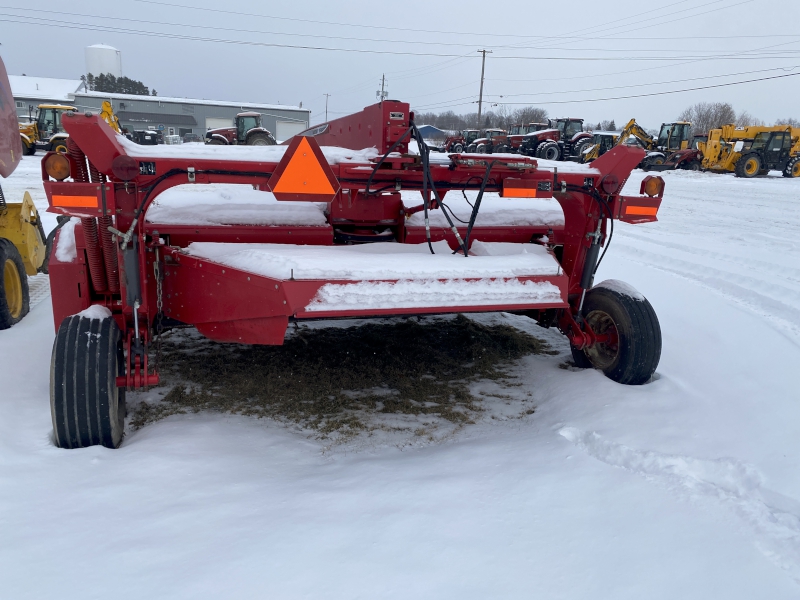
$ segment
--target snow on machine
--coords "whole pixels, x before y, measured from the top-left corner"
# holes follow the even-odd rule
[[[138,146],[118,135],[94,113],[64,115],[64,126],[69,133],[68,154],[51,153],[44,159],[43,180],[51,211],[73,217],[57,234],[49,264],[56,335],[52,357],[51,402],[56,444],[67,449],[98,444],[117,448],[122,438],[125,391],[158,385],[158,338],[167,327],[192,326],[212,341],[282,345],[288,324],[304,320],[504,311],[528,315],[546,327],[555,326],[569,339],[577,366],[599,368],[611,379],[628,385],[648,382],[660,359],[661,338],[658,320],[648,300],[620,281],[593,286],[594,273],[612,237],[614,220],[641,224],[656,221],[665,186],[661,177],[647,176],[637,196],[619,194],[645,151],[630,147],[616,147],[589,165],[566,163],[557,169],[539,167],[536,159],[527,156],[431,153],[420,137],[407,103],[385,100],[358,113],[305,130],[283,146],[229,148],[224,154],[206,146]],[[247,194],[264,194],[263,212],[235,217],[236,203],[199,207],[207,184],[245,184]],[[148,212],[157,198],[176,185],[199,205],[182,219],[166,218],[163,209]],[[465,191],[473,196],[469,219],[455,220],[448,208]],[[490,194],[498,209],[490,215],[480,210]],[[421,155],[408,154],[410,140],[417,140]],[[518,208],[504,214],[505,202]]]

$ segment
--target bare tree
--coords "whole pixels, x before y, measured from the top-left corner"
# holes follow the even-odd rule
[[[790,126],[794,128],[800,128],[800,120],[793,118],[786,118],[784,119],[778,119],[775,123],[776,126],[781,125],[786,125]]]
[[[497,105],[482,115],[479,123],[477,112],[462,114],[457,114],[451,110],[440,113],[426,112],[415,112],[415,121],[419,124],[425,124],[432,125],[441,129],[452,131],[466,129],[501,128],[507,130],[512,124],[525,124],[533,122],[547,122],[547,111],[538,107],[528,107],[511,110],[504,105]]]
[[[736,113],[732,105],[728,103],[718,102],[711,103],[701,102],[687,108],[678,116],[678,120],[692,122],[694,133],[703,133],[712,129],[716,129],[725,124],[735,123],[737,119]]]
[[[738,127],[765,126],[765,122],[753,116],[747,111],[741,111],[737,117],[735,123]]]

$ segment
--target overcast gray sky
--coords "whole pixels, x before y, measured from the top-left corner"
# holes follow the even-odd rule
[[[614,118],[619,126],[632,116],[649,129],[676,118],[681,109],[698,101],[726,101],[770,123],[781,117],[800,118],[800,76],[778,77],[800,73],[800,0],[676,0],[662,4],[637,0],[564,0],[557,2],[521,0],[437,2],[410,0],[401,3],[316,0],[297,2],[185,0],[124,0],[108,3],[73,0],[67,3],[0,0],[0,50],[10,74],[77,79],[85,71],[84,46],[103,42],[121,50],[123,74],[158,90],[159,95],[266,103],[300,103],[312,110],[312,123],[324,120],[325,93],[329,94],[330,117],[346,115],[374,102],[382,73],[386,74],[389,97],[410,102],[418,110],[469,112],[477,109],[481,47],[492,51],[486,62],[485,98],[490,109],[494,103],[514,108],[528,104],[544,106],[552,116],[570,115],[592,122]],[[772,77],[765,81],[677,93],[666,92]],[[640,98],[609,99],[636,95]]]

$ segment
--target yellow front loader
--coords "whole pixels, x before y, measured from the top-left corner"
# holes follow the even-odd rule
[[[28,313],[30,305],[28,276],[47,270],[47,244],[40,217],[29,193],[25,192],[21,203],[8,203],[0,187],[0,329],[7,329],[16,323]],[[17,119],[14,99],[11,94],[4,64],[0,58],[0,176],[7,177],[11,175],[21,160],[23,146],[17,133],[19,125]]]

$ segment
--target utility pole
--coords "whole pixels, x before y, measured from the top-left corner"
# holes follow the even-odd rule
[[[480,88],[478,112],[478,128],[482,128],[481,127],[482,102],[484,81],[485,65],[486,54],[492,52],[485,49],[481,50],[476,51],[482,54],[482,64],[480,84]]]
[[[385,74],[382,74],[381,87],[380,91],[376,92],[376,95],[380,102],[383,102],[384,98],[385,100],[389,93],[385,91]]]
[[[325,93],[324,96],[326,97],[325,110],[325,120],[327,123],[328,119],[328,98],[329,98],[331,94],[327,93]]]

